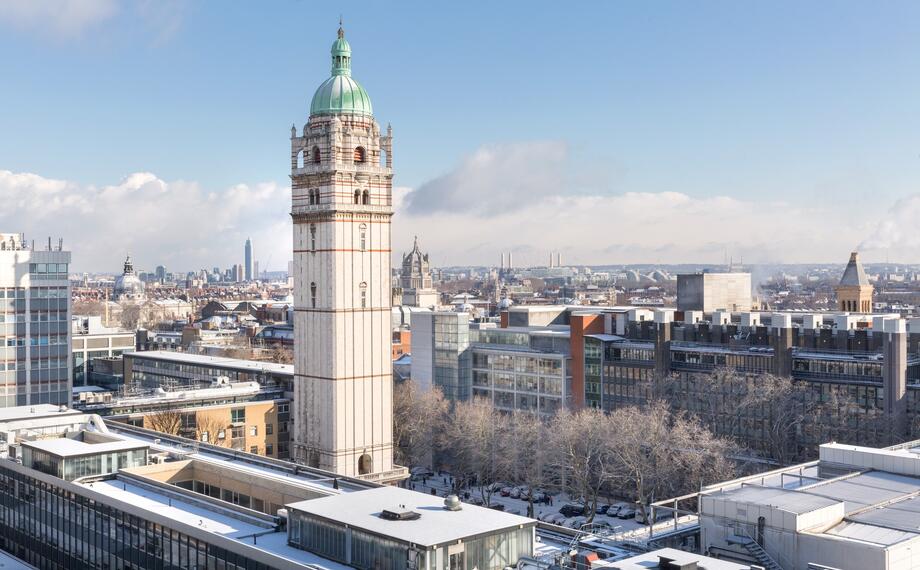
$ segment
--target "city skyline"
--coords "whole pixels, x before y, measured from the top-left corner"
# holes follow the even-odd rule
[[[918,80],[905,70],[918,51],[909,26],[918,7],[894,2],[882,13],[865,4],[839,3],[833,12],[783,3],[750,9],[720,3],[650,6],[597,3],[578,11],[519,11],[513,5],[493,7],[488,19],[458,8],[448,16],[409,6],[391,10],[375,7],[343,17],[359,53],[354,70],[392,124],[400,174],[395,183],[394,252],[409,251],[414,234],[423,239],[435,265],[494,264],[499,251],[514,251],[518,259],[545,259],[544,251],[558,251],[571,264],[721,262],[726,252],[749,262],[836,262],[858,247],[866,262],[914,260],[920,251],[920,239],[908,226],[920,206],[913,179],[920,160],[912,139],[920,120],[911,102]],[[42,3],[6,3],[0,10],[1,46],[22,55],[8,68],[8,80],[34,88],[0,95],[6,109],[18,109],[4,120],[18,138],[0,141],[0,192],[8,199],[0,223],[63,236],[73,246],[75,271],[116,269],[126,250],[155,264],[187,268],[238,263],[238,244],[249,236],[263,245],[259,258],[273,260],[264,270],[283,270],[290,256],[289,182],[278,156],[278,138],[293,115],[305,118],[313,78],[328,66],[319,53],[343,9],[281,4],[251,13],[238,7],[215,11],[208,4],[125,5],[102,1],[74,4],[63,17]],[[483,96],[472,78],[499,93],[525,93],[508,106],[508,96]],[[235,66],[259,88],[236,85]],[[48,152],[48,132],[54,139],[66,152]],[[234,48],[234,39],[245,33],[251,41]]]

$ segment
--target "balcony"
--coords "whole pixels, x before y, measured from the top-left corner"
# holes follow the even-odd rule
[[[327,212],[369,213],[388,214],[393,214],[392,205],[338,203],[321,203],[312,205],[306,204],[301,204],[295,205],[292,209],[292,215],[305,215],[314,213]]]

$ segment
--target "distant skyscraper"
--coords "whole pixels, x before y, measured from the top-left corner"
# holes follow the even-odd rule
[[[258,261],[255,261],[253,265],[253,279],[256,280],[260,279],[261,277],[259,263]]]
[[[403,469],[393,472],[391,328],[391,246],[390,227],[392,208],[391,130],[382,135],[366,91],[351,77],[351,50],[341,27],[332,48],[332,75],[317,88],[301,137],[292,126],[291,140],[294,253],[295,345],[294,413],[296,457],[302,462],[348,476],[367,476],[379,481],[405,476]]]
[[[0,360],[7,364],[0,372],[0,407],[39,404],[70,404],[72,388],[71,359],[70,286],[67,272],[72,254],[59,247],[52,250],[50,242],[47,251],[35,251],[24,244],[21,234],[0,234],[0,334]]]
[[[156,278],[160,283],[164,283],[166,280],[167,271],[166,267],[162,265],[158,265],[155,270]]]
[[[244,248],[244,280],[249,281],[253,280],[256,276],[254,270],[253,247],[251,238],[247,238]]]

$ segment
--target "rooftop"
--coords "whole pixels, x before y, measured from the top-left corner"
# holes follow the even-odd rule
[[[433,546],[481,534],[491,533],[500,530],[535,524],[536,520],[466,503],[459,512],[446,510],[442,498],[392,486],[386,486],[361,491],[289,504],[289,508],[370,532],[388,536],[401,541],[427,546]],[[419,519],[394,521],[382,519],[379,515],[384,510],[401,509],[401,505],[420,514]]]
[[[281,364],[268,362],[247,360],[170,351],[145,351],[125,354],[137,360],[147,359],[199,365],[238,370],[269,373],[293,376],[293,365]]]
[[[22,445],[61,457],[73,457],[147,448],[147,444],[119,439],[99,442],[89,442],[78,439],[66,437],[21,442]]]

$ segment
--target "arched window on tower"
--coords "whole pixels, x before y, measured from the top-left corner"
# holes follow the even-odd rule
[[[366,205],[370,204],[369,194],[367,190],[364,190],[362,196],[362,202],[365,206]]]
[[[360,308],[367,308],[367,282],[362,282],[359,287],[360,291]]]
[[[370,455],[365,453],[360,456],[358,462],[358,471],[360,475],[368,474],[372,472],[373,468],[373,463],[372,459]]]
[[[316,308],[316,303],[317,287],[315,282],[311,282],[310,286],[311,300],[311,306],[312,308]]]
[[[381,149],[380,154],[379,152],[380,159],[379,164],[382,168],[387,166],[387,152],[385,149]]]
[[[320,149],[316,146],[314,146],[312,152],[312,157],[313,163],[317,164],[321,162],[321,156]]]
[[[314,190],[310,189],[308,192],[309,199],[309,203],[310,205],[314,205],[315,203],[315,199]]]
[[[367,225],[362,223],[359,227],[359,246],[361,251],[366,251],[367,247]]]
[[[297,153],[296,162],[296,167],[299,168],[303,168],[304,164],[304,152],[305,151],[301,150]]]
[[[360,146],[355,148],[354,153],[354,162],[357,164],[364,163],[366,160],[366,152],[364,148]]]
[[[356,190],[354,194],[354,204],[360,204],[361,196],[360,190]]]
[[[315,252],[316,248],[316,225],[311,223],[310,228],[310,247],[311,251]]]

